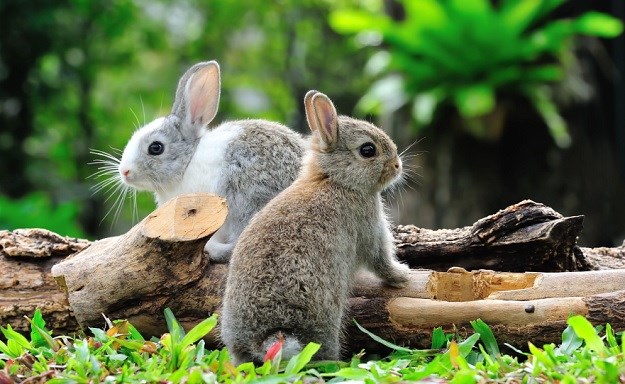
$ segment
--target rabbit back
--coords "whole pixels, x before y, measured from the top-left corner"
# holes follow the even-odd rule
[[[267,339],[279,331],[296,340],[303,346],[312,341],[323,344],[315,358],[322,359],[338,359],[340,350],[340,334],[352,276],[361,264],[357,256],[360,238],[375,239],[376,233],[364,234],[360,229],[365,221],[371,221],[370,228],[376,220],[376,211],[364,207],[355,215],[349,207],[359,198],[334,187],[327,179],[302,188],[303,181],[298,180],[275,198],[254,217],[239,239],[231,260],[222,311],[222,340],[242,362],[252,356],[256,361],[264,355]],[[332,201],[332,204],[318,204],[319,201]]]
[[[227,198],[231,220],[230,227],[230,232],[236,239],[255,214],[280,192],[289,186],[298,176],[307,142],[302,136],[283,125],[263,120],[243,120],[225,124],[241,126],[242,129],[236,140],[231,140],[224,153],[221,179],[216,192]]]

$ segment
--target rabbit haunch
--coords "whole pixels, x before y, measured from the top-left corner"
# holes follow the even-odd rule
[[[171,114],[153,121],[136,131],[127,144],[118,167],[119,179],[124,183],[138,190],[152,191],[159,205],[179,195],[198,192],[214,193],[227,199],[229,213],[224,224],[212,237],[205,248],[211,259],[218,261],[227,261],[241,232],[253,215],[271,199],[295,180],[299,171],[306,142],[301,136],[283,125],[265,120],[241,120],[223,123],[213,128],[207,127],[217,113],[220,91],[219,66],[215,61],[195,64],[180,78]]]
[[[283,358],[288,358],[309,342],[317,342],[322,345],[315,359],[338,359],[340,354],[340,340],[345,308],[354,275],[363,266],[375,273],[389,286],[400,287],[407,283],[408,267],[396,261],[392,234],[385,214],[380,192],[401,175],[401,164],[395,145],[385,133],[370,123],[337,115],[332,102],[323,94],[311,90],[305,97],[307,118],[312,131],[311,146],[305,157],[303,168],[297,180],[258,212],[241,235],[232,255],[223,302],[221,337],[236,362],[252,361],[261,362],[268,348],[283,337],[284,341]]]

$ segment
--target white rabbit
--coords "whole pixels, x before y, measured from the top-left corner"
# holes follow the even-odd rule
[[[153,192],[158,206],[178,195],[199,192],[213,193],[226,198],[229,212],[224,224],[207,243],[205,250],[213,261],[224,262],[228,260],[240,234],[253,215],[271,199],[294,181],[298,174],[307,142],[299,134],[280,124],[263,120],[246,120],[225,122],[213,128],[207,127],[217,113],[220,94],[220,68],[216,61],[197,63],[183,75],[179,82],[171,114],[157,119],[137,130],[127,144],[118,165],[118,178],[126,185],[135,189]]]

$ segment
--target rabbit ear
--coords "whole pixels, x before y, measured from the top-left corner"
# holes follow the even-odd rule
[[[315,90],[311,90],[306,93],[304,100],[306,117],[308,124],[310,128],[313,132],[319,129],[316,122],[316,118],[314,115],[314,111],[312,103],[312,99],[314,95],[315,95],[319,92]]]
[[[216,114],[218,109],[220,94],[220,69],[217,61],[210,61],[197,64],[190,68],[180,79],[176,93],[176,98],[172,109],[172,113],[185,121],[185,125],[197,129],[202,128],[212,121]]]
[[[325,94],[319,92],[312,96],[310,103],[314,112],[314,117],[307,115],[309,120],[313,117],[316,122],[316,127],[311,129],[318,132],[320,138],[325,149],[332,149],[336,147],[338,139],[338,120],[336,110],[332,102]]]

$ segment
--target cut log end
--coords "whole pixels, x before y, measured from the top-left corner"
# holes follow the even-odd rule
[[[218,196],[209,194],[188,194],[171,199],[143,220],[142,235],[148,238],[158,238],[164,241],[191,241],[210,236],[222,226],[227,216],[227,205],[226,200]]]

